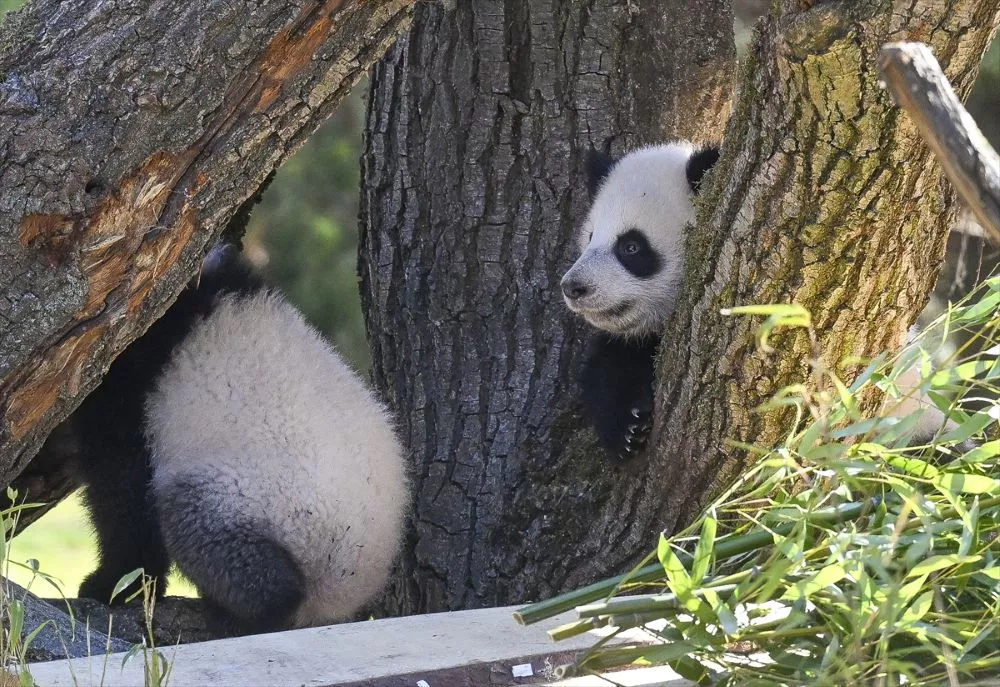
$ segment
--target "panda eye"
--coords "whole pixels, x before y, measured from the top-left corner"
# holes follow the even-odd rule
[[[618,260],[629,273],[641,279],[648,278],[656,274],[660,269],[660,257],[651,245],[644,233],[637,229],[632,228],[620,234],[617,239],[614,250]]]

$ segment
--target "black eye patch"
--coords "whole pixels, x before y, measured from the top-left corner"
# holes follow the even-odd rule
[[[615,244],[614,251],[619,262],[633,275],[639,278],[648,278],[656,274],[660,267],[660,258],[650,245],[644,233],[636,229],[630,229],[619,236]]]

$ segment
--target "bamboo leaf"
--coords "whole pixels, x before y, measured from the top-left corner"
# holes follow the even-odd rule
[[[692,581],[683,563],[673,550],[669,540],[662,532],[658,548],[658,558],[666,574],[669,588],[682,602],[685,597],[690,594],[692,587]]]
[[[717,520],[714,508],[706,514],[703,522],[700,537],[694,553],[691,576],[693,585],[700,585],[708,571],[713,555],[717,526]]]
[[[899,622],[904,627],[908,627],[914,624],[923,618],[930,609],[933,601],[934,590],[927,590],[916,599],[904,612],[901,616]]]
[[[649,648],[642,651],[640,657],[634,662],[644,664],[666,663],[684,657],[694,652],[698,649],[695,645],[685,642],[674,642],[668,644],[649,647]]]
[[[888,454],[884,456],[885,462],[894,467],[918,477],[930,479],[937,477],[940,471],[936,467],[925,461],[912,457],[896,454]]]
[[[958,554],[962,556],[968,555],[978,543],[979,509],[979,501],[977,496],[971,509],[966,513],[958,511],[962,519],[963,527],[959,542]]]
[[[870,361],[867,367],[862,372],[854,381],[849,388],[852,393],[856,393],[875,373],[884,367],[887,356],[884,351]]]
[[[1000,481],[984,475],[948,472],[940,474],[934,481],[935,485],[941,489],[953,492],[968,494],[987,494],[1000,492]]]
[[[957,566],[962,564],[981,560],[982,557],[978,555],[969,556],[951,555],[935,555],[914,566],[906,576],[908,578],[919,576],[925,576],[933,572],[947,568]]]
[[[840,564],[834,564],[826,566],[804,581],[797,583],[788,589],[782,598],[793,600],[810,598],[816,592],[836,584],[846,577],[846,572]]]
[[[942,443],[965,441],[982,432],[994,420],[987,413],[977,412],[968,416],[968,418],[960,422],[959,426],[949,431],[937,439]],[[957,412],[951,414],[957,416]]]
[[[983,462],[1000,454],[1000,441],[994,440],[982,444],[965,453],[959,460],[964,463],[973,464]]]
[[[143,568],[139,568],[123,576],[116,584],[112,592],[112,600],[115,598],[124,590],[143,574]]]
[[[680,676],[696,684],[705,684],[711,676],[711,673],[699,662],[690,656],[686,656],[679,659],[669,662],[670,667]]]

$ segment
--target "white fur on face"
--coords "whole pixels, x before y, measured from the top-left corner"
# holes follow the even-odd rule
[[[274,294],[262,293],[249,297],[224,296],[213,313],[197,325],[177,349],[147,403],[147,430],[154,471],[154,494],[181,480],[218,484],[218,492],[240,495],[226,513],[204,513],[207,520],[246,517],[266,521],[273,536],[297,561],[306,579],[306,597],[295,620],[297,626],[325,624],[350,616],[383,587],[400,543],[409,498],[403,455],[388,414],[366,386],[294,308]]]
[[[589,213],[578,234],[581,255],[563,278],[577,280],[591,288],[586,297],[566,301],[568,306],[594,326],[607,331],[629,335],[658,331],[673,310],[683,276],[685,227],[695,219],[693,196],[687,180],[686,165],[694,150],[689,142],[676,142],[640,149],[628,154],[615,164],[596,195]],[[642,232],[660,259],[659,270],[650,277],[640,278],[630,273],[617,258],[614,251],[617,238],[631,228]]]

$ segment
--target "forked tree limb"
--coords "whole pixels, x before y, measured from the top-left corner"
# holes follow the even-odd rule
[[[921,43],[900,42],[887,44],[880,50],[879,73],[894,100],[910,117],[928,145],[932,149],[944,172],[994,243],[1000,243],[1000,158],[964,107],[928,46]]]

